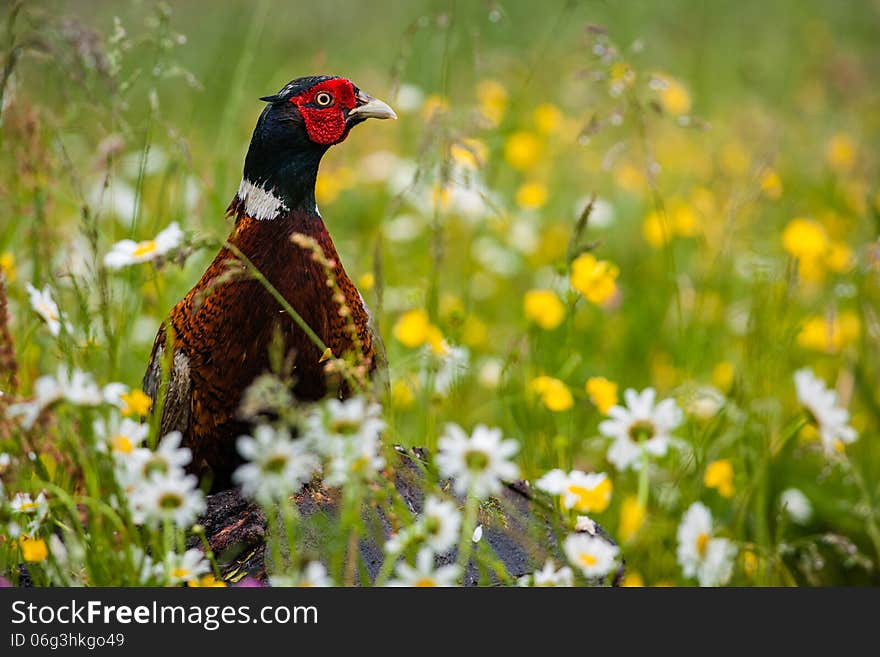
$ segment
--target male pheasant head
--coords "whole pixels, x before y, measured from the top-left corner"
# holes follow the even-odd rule
[[[347,79],[333,76],[310,76],[293,80],[274,95],[260,98],[268,103],[257,122],[246,158],[242,182],[231,208],[259,220],[270,220],[295,210],[315,214],[314,186],[320,160],[329,147],[345,140],[352,127],[370,118],[397,119],[396,114],[387,104],[362,91]]]

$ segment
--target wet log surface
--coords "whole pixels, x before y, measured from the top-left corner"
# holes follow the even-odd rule
[[[481,504],[478,522],[483,525],[482,541],[486,542],[509,575],[516,578],[539,570],[550,557],[559,565],[566,562],[559,545],[559,538],[564,535],[557,512],[535,496],[527,483],[521,481],[508,484],[499,496]],[[207,497],[207,510],[201,521],[209,544],[217,559],[224,577],[231,584],[249,577],[261,582],[267,582],[266,545],[268,526],[266,516],[258,506],[243,498],[237,489],[228,489]],[[340,505],[339,491],[314,483],[305,487],[295,499],[302,518],[300,546],[304,553],[325,560],[329,559],[324,530],[333,522]],[[400,498],[413,514],[421,511],[423,500],[422,484],[425,477],[422,466],[428,461],[425,453],[417,449],[406,450],[398,448],[399,462],[391,466],[389,475]],[[375,530],[371,537],[361,539],[359,543],[360,567],[371,582],[382,566],[384,541],[392,534],[394,522],[391,512],[383,507],[365,506],[361,514],[365,524]],[[465,585],[474,586],[482,579],[483,583],[498,584],[500,580],[495,575],[480,572],[472,559],[465,577]],[[454,563],[456,555],[454,550],[438,557],[438,564]],[[598,524],[591,532],[612,544],[612,539]],[[612,579],[616,586],[622,578],[624,570],[622,564]]]

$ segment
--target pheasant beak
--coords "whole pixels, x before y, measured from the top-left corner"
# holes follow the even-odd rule
[[[379,99],[375,98],[364,92],[359,90],[357,94],[355,108],[349,111],[348,118],[361,120],[370,118],[385,119],[397,119],[397,115],[389,105]]]

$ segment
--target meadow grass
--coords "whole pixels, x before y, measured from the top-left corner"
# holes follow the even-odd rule
[[[344,264],[372,309],[388,348],[391,385],[382,410],[382,442],[441,451],[447,424],[494,427],[518,444],[518,473],[534,484],[553,469],[607,474],[571,506],[551,492],[546,501],[559,507],[561,542],[584,512],[610,532],[627,562],[627,584],[877,585],[880,565],[880,323],[880,190],[877,165],[878,51],[861,4],[748,3],[736,8],[689,2],[608,6],[562,1],[537,13],[532,2],[420,3],[383,9],[323,3],[307,16],[267,1],[232,4],[207,16],[196,4],[116,6],[12,3],[4,19],[0,191],[6,204],[0,242],[11,335],[0,344],[1,568],[17,584],[24,564],[33,582],[107,584],[205,582],[205,565],[181,567],[191,523],[142,520],[131,506],[112,440],[123,415],[137,416],[107,384],[139,389],[155,333],[170,307],[194,284],[230,231],[224,212],[238,184],[245,149],[264,96],[300,74],[341,73],[397,109],[398,123],[361,126],[325,157],[315,193]],[[388,502],[401,518],[399,533],[418,525],[381,477],[351,474],[326,554],[300,554],[295,547],[304,528],[287,496],[262,500],[276,532],[270,543],[278,583],[301,583],[308,561],[322,559],[334,584],[360,580],[351,546],[368,531],[358,513],[365,500]],[[647,428],[630,423],[639,455],[621,459],[607,415],[631,387],[675,402]],[[151,240],[174,221],[185,235],[162,257],[114,270],[103,258],[120,239]],[[8,409],[38,396],[37,379],[60,369],[88,373],[92,380],[54,393],[32,424]],[[484,545],[471,542],[479,496],[470,492],[460,514],[459,557],[474,547],[484,574],[512,584]],[[797,394],[795,373],[808,368],[836,394],[818,410],[848,409],[833,422]],[[666,422],[670,441],[649,454],[639,446]],[[425,538],[388,549],[415,564]],[[58,309],[32,301],[26,284],[50,293]],[[300,427],[311,411],[294,407],[282,420]],[[155,449],[161,438],[153,421],[143,444]]]

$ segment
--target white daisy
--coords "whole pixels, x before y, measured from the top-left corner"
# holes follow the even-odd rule
[[[810,420],[816,424],[825,453],[831,455],[842,450],[844,445],[854,442],[858,437],[856,432],[849,424],[850,417],[847,410],[837,406],[837,396],[835,391],[827,388],[822,380],[814,375],[810,369],[801,369],[794,373],[794,380],[798,400],[808,412]]]
[[[137,448],[141,447],[149,432],[149,425],[138,422],[131,419],[114,417],[108,425],[102,420],[97,420],[94,424],[95,433],[99,440],[97,447],[100,452],[110,450],[112,454],[122,456],[130,454]]]
[[[789,488],[782,492],[779,499],[780,505],[793,521],[799,524],[805,524],[809,522],[812,516],[812,506],[809,500],[803,492],[795,488]]]
[[[461,570],[457,565],[451,564],[435,568],[434,563],[434,555],[430,549],[424,548],[417,554],[415,567],[401,561],[396,568],[397,578],[389,582],[389,586],[404,587],[441,587],[454,586]]]
[[[573,573],[570,567],[564,566],[558,569],[552,559],[548,559],[541,570],[536,571],[532,574],[523,576],[519,578],[518,583],[521,586],[548,587],[569,587],[573,586]]]
[[[610,501],[612,490],[612,483],[605,473],[593,473],[587,474],[578,470],[574,470],[567,474],[559,469],[553,469],[534,483],[537,488],[553,495],[561,495],[563,506],[567,509],[574,509],[581,512],[600,512],[606,509]]]
[[[173,585],[185,582],[196,581],[203,575],[210,572],[211,568],[210,564],[201,551],[195,548],[190,548],[182,556],[172,552],[167,555],[164,563],[165,569],[165,573],[169,580],[169,583]]]
[[[48,514],[49,508],[44,491],[40,491],[36,499],[33,499],[30,494],[20,492],[15,495],[10,502],[10,508],[15,514],[19,514],[18,520],[26,522],[25,533],[30,536],[34,536],[38,533],[43,522]]]
[[[497,388],[500,384],[504,368],[504,364],[501,359],[489,357],[482,360],[478,372],[478,379],[481,385],[486,388],[491,390]]]
[[[399,87],[396,94],[394,102],[394,107],[402,113],[409,113],[414,112],[420,109],[424,100],[424,93],[418,86],[408,83],[402,83]]]
[[[697,577],[700,586],[718,586],[727,583],[732,573],[734,559],[738,550],[731,540],[713,537],[712,516],[707,507],[700,502],[694,502],[685,513],[677,531],[678,548],[677,557],[686,577]]]
[[[429,496],[425,501],[423,510],[419,520],[419,531],[424,536],[425,544],[438,554],[446,552],[456,545],[460,532],[462,520],[461,514],[453,502]]]
[[[162,577],[164,569],[162,564],[157,564],[153,561],[152,556],[148,554],[141,548],[135,545],[131,545],[130,550],[130,563],[138,571],[138,584],[144,585],[151,584],[155,584],[157,578]]]
[[[82,406],[95,406],[104,403],[104,397],[101,390],[94,381],[91,374],[75,369],[70,374],[64,367],[59,367],[57,375],[57,383],[65,400],[75,405]]]
[[[325,482],[331,486],[343,485],[351,475],[369,477],[383,468],[385,463],[381,448],[381,433],[386,424],[381,417],[382,408],[378,404],[370,403],[362,397],[354,397],[344,401],[330,399],[319,406],[306,418],[306,435],[312,449],[329,459]]]
[[[462,495],[469,493],[482,499],[501,491],[501,482],[515,480],[520,472],[517,465],[509,460],[519,449],[517,442],[509,439],[503,441],[500,429],[478,425],[470,437],[458,424],[450,423],[446,427],[438,442],[438,453],[436,462],[441,474],[454,479],[454,488],[457,493]]]
[[[426,345],[421,349],[420,357],[422,361],[421,376],[422,387],[426,386],[432,377],[433,392],[440,396],[446,396],[466,375],[470,368],[470,351],[464,347],[450,345],[443,340],[441,351],[437,353],[430,345]]]
[[[30,514],[37,513],[46,507],[45,491],[41,491],[35,501],[29,493],[17,493],[10,502],[10,506],[12,510],[18,513],[26,513]]]
[[[155,451],[145,448],[136,448],[125,458],[117,458],[117,476],[119,483],[129,491],[154,477],[183,471],[184,467],[191,461],[191,449],[184,447],[180,447],[181,433],[174,431],[163,437]]]
[[[643,454],[659,457],[665,455],[673,439],[670,433],[682,423],[683,415],[673,399],[666,399],[655,405],[656,393],[653,388],[648,388],[640,393],[628,388],[624,393],[626,407],[615,405],[608,412],[609,418],[599,424],[599,431],[604,435],[613,439],[607,454],[608,460],[620,470],[631,468],[635,470],[640,469]]]
[[[570,563],[581,571],[586,578],[599,578],[604,577],[616,567],[619,549],[615,546],[601,538],[583,533],[576,533],[568,535],[563,543],[563,550]]]
[[[698,387],[692,391],[687,400],[686,407],[688,413],[701,420],[708,420],[716,416],[726,403],[726,399],[724,395],[714,387],[709,385],[698,386]]]
[[[104,402],[121,409],[125,406],[125,402],[123,398],[129,391],[129,387],[122,383],[115,382],[106,385],[102,388],[101,392]]]
[[[51,289],[48,285],[44,285],[43,289],[39,290],[29,283],[26,286],[29,296],[31,305],[34,311],[45,321],[50,332],[54,336],[58,336],[64,319],[52,295]],[[68,328],[66,321],[65,328]]]
[[[243,494],[260,502],[267,504],[298,492],[302,486],[310,480],[313,474],[320,466],[317,456],[310,452],[304,440],[292,440],[289,432],[285,429],[277,430],[267,425],[260,425],[254,431],[254,436],[242,436],[238,438],[237,447],[239,452],[248,462],[238,468],[233,475],[233,479],[242,489]]]
[[[68,373],[64,366],[59,366],[56,376],[46,375],[39,377],[34,384],[34,398],[29,401],[12,404],[7,409],[7,416],[14,418],[21,418],[21,424],[26,429],[31,429],[44,409],[63,399],[74,404],[84,406],[94,406],[100,404],[104,401],[101,391],[94,382],[89,374],[78,370]]]
[[[190,527],[205,509],[204,494],[198,488],[198,480],[195,476],[185,473],[181,470],[174,470],[167,473],[155,475],[134,488],[129,497],[133,520],[137,524],[160,525],[164,520],[169,520],[179,527]]]
[[[21,418],[21,426],[27,430],[31,429],[36,422],[43,410],[55,402],[63,398],[63,392],[54,376],[45,375],[38,378],[34,384],[34,398],[28,401],[11,404],[6,410],[7,416],[11,418]]]
[[[271,587],[297,587],[320,588],[333,586],[333,583],[328,574],[325,566],[319,561],[310,561],[302,570],[298,575],[291,575],[271,576],[269,582]]]
[[[111,269],[119,269],[126,266],[155,260],[180,246],[183,241],[184,235],[178,224],[173,222],[153,239],[138,242],[128,239],[117,242],[105,256],[104,261],[105,266]]]

